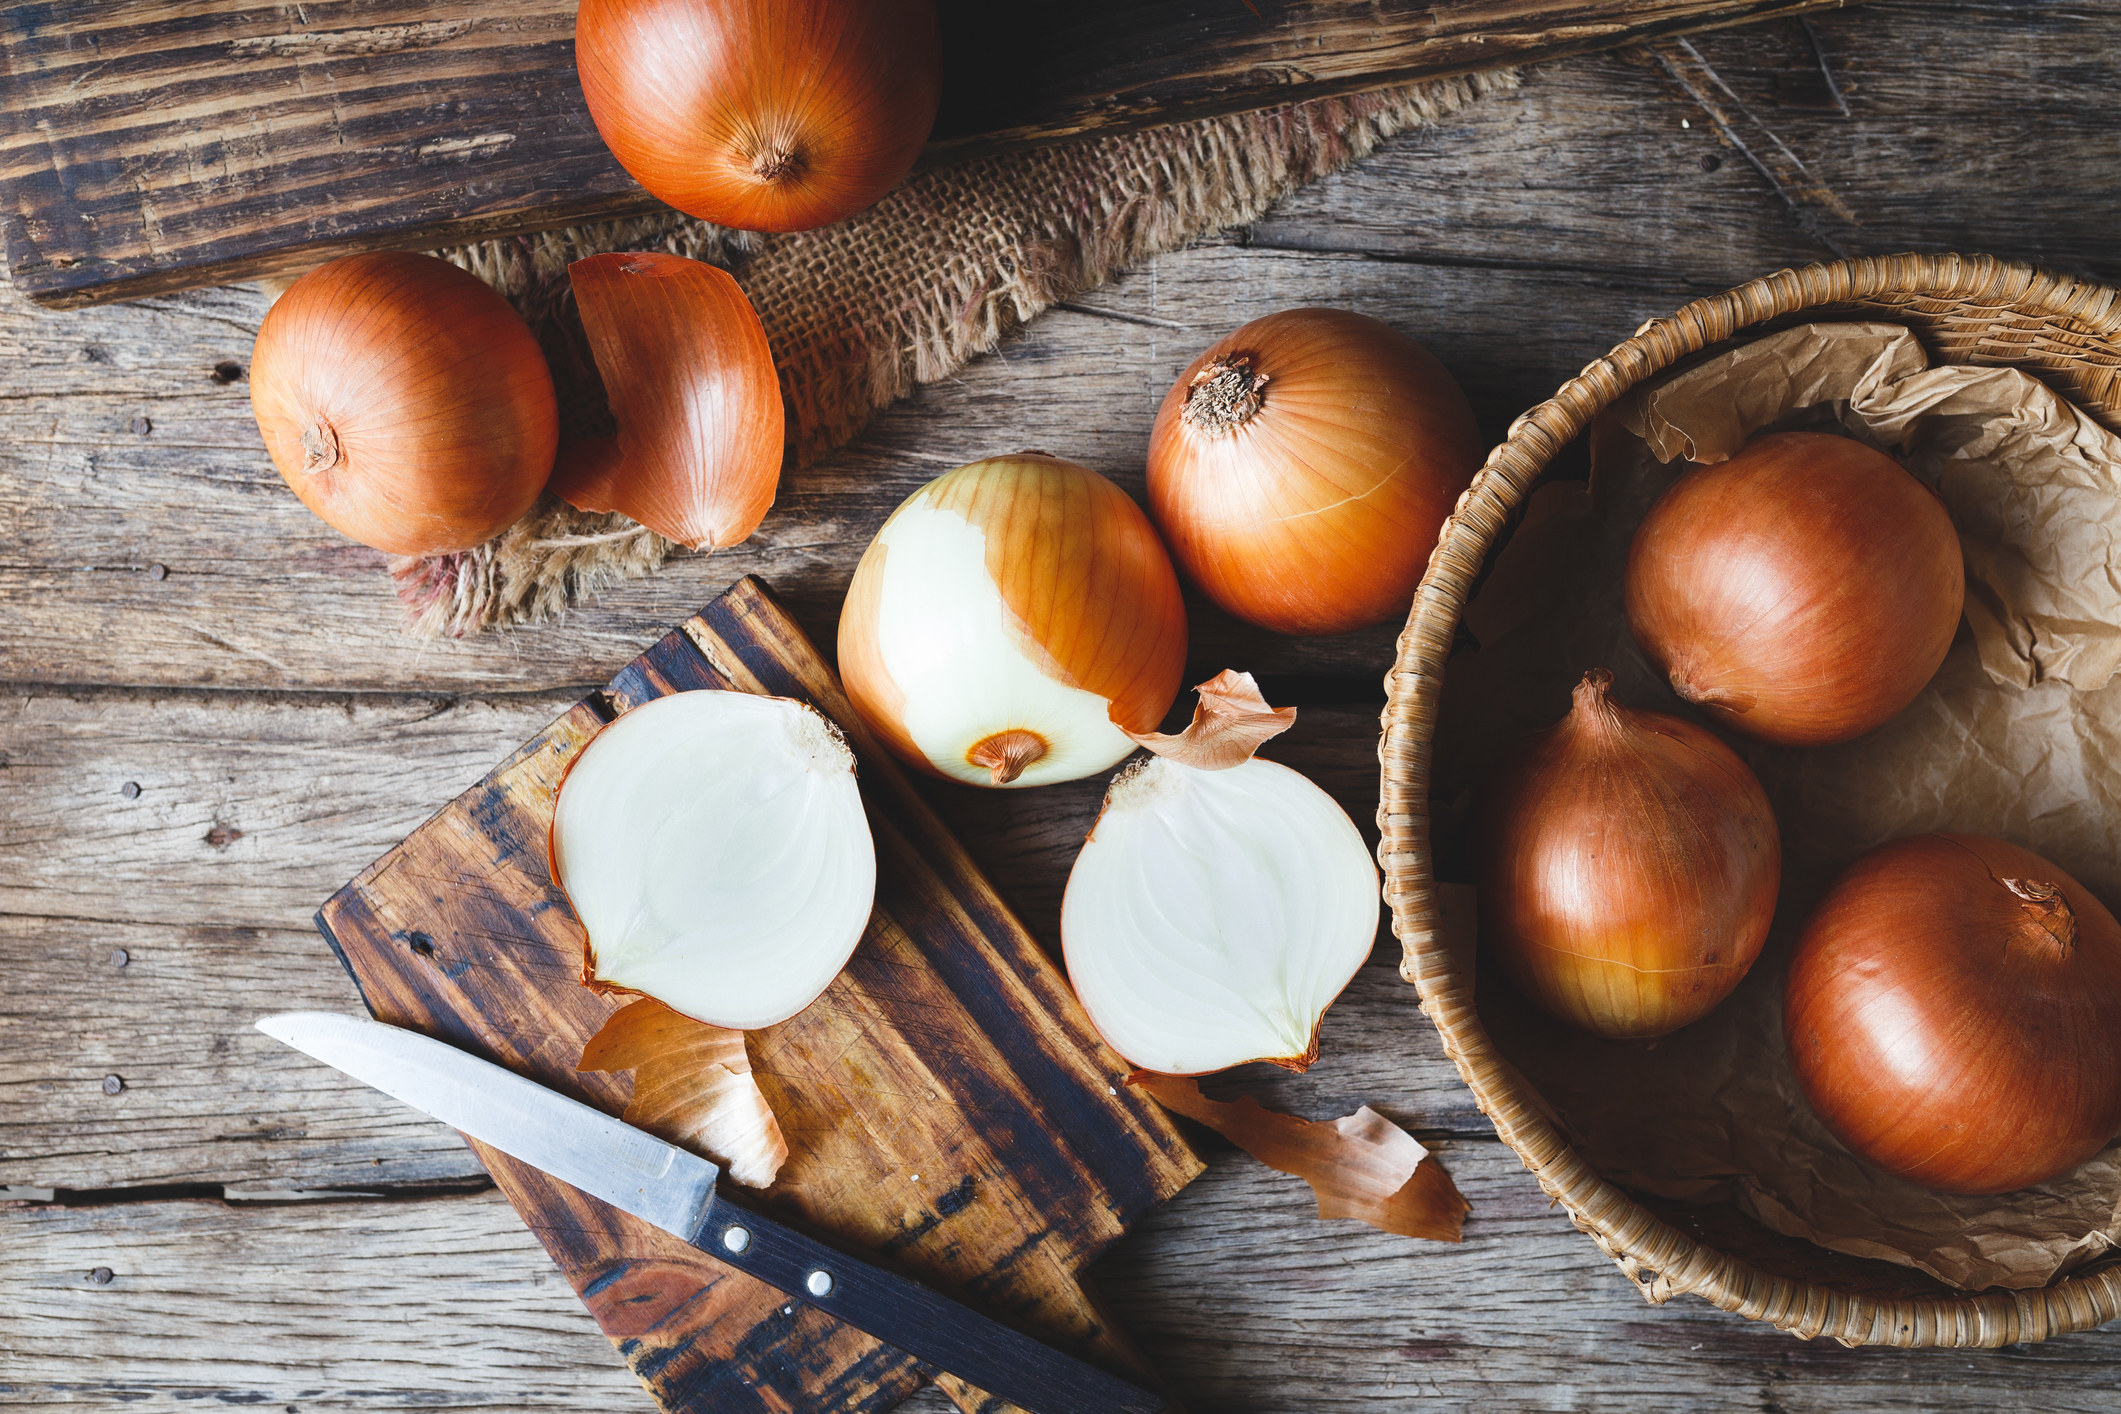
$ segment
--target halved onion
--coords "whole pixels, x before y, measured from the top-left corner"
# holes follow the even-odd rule
[[[584,748],[559,790],[550,843],[552,872],[586,929],[583,982],[597,991],[646,995],[709,1025],[746,1030],[784,1021],[814,1000],[843,968],[867,925],[875,888],[875,854],[848,747],[825,717],[800,702],[730,691],[694,691],[654,699],[618,717]]]
[[[1157,754],[1119,773],[1071,873],[1063,901],[1062,944],[1071,981],[1093,1024],[1112,1048],[1135,1065],[1171,1075],[1202,1074],[1261,1059],[1301,1072],[1314,1060],[1320,1019],[1369,956],[1381,908],[1378,871],[1356,826],[1329,795],[1298,772],[1249,754],[1265,737],[1266,707],[1249,675],[1226,673],[1202,688],[1194,725],[1178,737],[1137,738]],[[1229,737],[1240,732],[1251,739],[1237,764],[1205,765],[1226,758]],[[1277,731],[1293,722],[1294,709],[1284,709]]]

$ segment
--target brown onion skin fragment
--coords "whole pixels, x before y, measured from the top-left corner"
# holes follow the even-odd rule
[[[1730,748],[1701,727],[1665,715],[1622,708],[1604,698],[1611,676],[1601,670],[1585,677],[1568,718],[1524,743],[1485,793],[1475,830],[1481,936],[1521,990],[1545,1011],[1580,1028],[1614,1040],[1647,1039],[1669,1033],[1704,1016],[1737,986],[1761,951],[1774,910],[1780,875],[1780,845],[1772,810],[1755,776]]]
[[[1964,569],[1957,533],[1941,500],[1890,457],[1843,436],[1794,431],[1757,438],[1729,460],[1687,471],[1655,504],[1636,532],[1625,572],[1626,615],[1635,639],[1681,695],[1721,726],[1779,745],[1819,745],[1847,740],[1879,727],[1913,701],[1938,670],[1956,632],[1964,602]]]
[[[1851,1150],[1891,1173],[1940,1192],[1991,1195],[2053,1179],[2100,1151],[2121,1129],[2121,922],[2075,880],[2035,854],[2000,840],[1957,834],[1926,834],[1893,841],[1861,857],[1842,874],[1808,920],[1793,957],[1785,999],[1785,1032],[1793,1064],[1815,1113]],[[2056,911],[2011,889],[2009,879],[2051,885],[2060,894],[2076,938],[2067,947],[2054,936]]]

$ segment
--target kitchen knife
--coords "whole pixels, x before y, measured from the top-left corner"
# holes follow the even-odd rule
[[[845,1252],[717,1195],[717,1165],[491,1062],[416,1032],[337,1013],[297,1012],[261,1017],[257,1029],[708,1253],[789,1295],[1033,1414],[1151,1414],[1168,1406],[1166,1398],[1027,1336],[913,1280]]]

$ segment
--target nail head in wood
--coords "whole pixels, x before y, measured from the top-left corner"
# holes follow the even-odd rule
[[[135,415],[130,424],[132,432],[138,435],[145,435],[152,431],[152,421],[144,415]]]
[[[115,1096],[122,1092],[125,1087],[122,1078],[115,1074],[109,1074],[104,1077],[102,1083],[102,1091],[108,1096]]]
[[[733,1254],[740,1254],[748,1249],[752,1240],[750,1231],[742,1226],[732,1225],[724,1230],[721,1236],[721,1242],[724,1249]]]
[[[167,565],[156,563],[149,568],[148,573],[150,579],[158,582],[167,579],[169,572]]]
[[[805,1277],[805,1289],[812,1297],[819,1298],[827,1297],[832,1293],[835,1284],[832,1275],[823,1268],[811,1270]]]
[[[109,1285],[114,1279],[114,1273],[112,1269],[106,1266],[99,1266],[88,1273],[88,1279],[92,1282],[99,1285]]]
[[[109,964],[116,968],[123,968],[127,966],[130,960],[128,950],[121,948],[113,949],[109,956]]]
[[[138,798],[141,793],[141,788],[137,782],[127,781],[121,788],[121,795],[128,800]]]

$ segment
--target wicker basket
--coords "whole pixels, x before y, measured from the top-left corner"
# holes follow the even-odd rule
[[[1732,335],[1820,317],[1881,317],[1914,329],[1936,361],[2023,367],[2077,401],[2110,427],[2121,429],[2121,292],[1988,257],[1899,255],[1781,271],[1652,321],[1514,423],[1448,520],[1399,641],[1383,722],[1380,824],[1387,896],[1405,955],[1402,969],[1486,1115],[1544,1188],[1653,1303],[1684,1292],[1806,1338],[1825,1335],[1850,1345],[1993,1347],[2089,1328],[2121,1316],[2121,1265],[2068,1277],[2044,1289],[1960,1294],[1879,1263],[1843,1259],[1741,1222],[1720,1224],[1712,1246],[1698,1221],[1691,1236],[1663,1218],[1592,1170],[1540,1111],[1490,1040],[1438,930],[1428,814],[1431,746],[1446,659],[1481,566],[1554,456],[1627,390]]]

